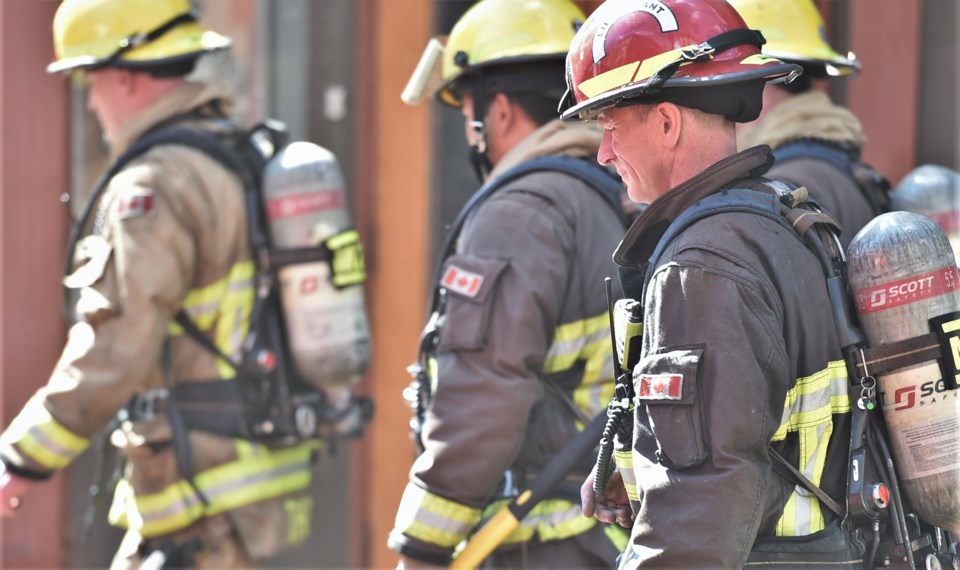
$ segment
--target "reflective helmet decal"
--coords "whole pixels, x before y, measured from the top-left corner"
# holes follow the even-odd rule
[[[622,4],[623,0],[604,3],[597,10],[597,17],[602,20],[597,33],[594,37],[592,50],[594,63],[597,63],[606,56],[605,40],[610,29],[616,21],[626,15],[640,12],[647,13],[655,17],[659,24],[661,32],[677,31],[678,27],[676,17],[669,7],[657,0],[647,0],[642,5],[628,8],[624,11],[616,4]]]

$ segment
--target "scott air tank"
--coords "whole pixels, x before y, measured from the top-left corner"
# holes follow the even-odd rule
[[[304,379],[325,392],[334,406],[341,407],[349,401],[351,388],[359,381],[366,368],[370,354],[369,331],[361,283],[339,288],[334,285],[331,264],[324,260],[284,266],[278,272],[288,347],[298,372]],[[292,142],[270,159],[263,173],[263,196],[273,247],[278,250],[320,245],[330,238],[340,241],[352,225],[347,206],[343,178],[335,157],[329,150],[308,142]]]
[[[946,167],[935,165],[922,165],[910,171],[890,195],[891,209],[896,210],[908,211],[921,214],[934,220],[943,228],[949,238],[955,257],[960,261],[960,174]]]
[[[854,237],[849,248],[849,276],[862,326],[870,347],[875,347],[932,333],[929,319],[960,310],[960,278],[950,244],[943,230],[932,219],[909,212],[891,212],[874,218]],[[957,533],[960,529],[960,392],[947,386],[937,360],[932,360],[877,376],[883,416],[888,429],[901,488],[915,513],[923,520]]]

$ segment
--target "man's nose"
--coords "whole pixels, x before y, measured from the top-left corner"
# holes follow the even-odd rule
[[[597,159],[600,164],[605,166],[611,164],[615,156],[612,150],[610,142],[610,136],[607,131],[604,131],[598,151],[597,155]]]

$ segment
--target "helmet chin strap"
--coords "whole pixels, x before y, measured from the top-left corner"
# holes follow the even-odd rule
[[[492,164],[487,154],[486,131],[483,121],[474,119],[470,124],[475,136],[474,137],[475,142],[470,148],[470,163],[480,183],[484,183],[492,168]]]

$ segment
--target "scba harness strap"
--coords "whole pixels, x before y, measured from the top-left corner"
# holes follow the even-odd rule
[[[874,169],[860,161],[859,151],[820,139],[799,139],[782,145],[773,150],[774,156],[778,164],[800,159],[815,159],[828,163],[848,176],[856,185],[870,205],[875,216],[890,211],[889,199],[890,183]]]

